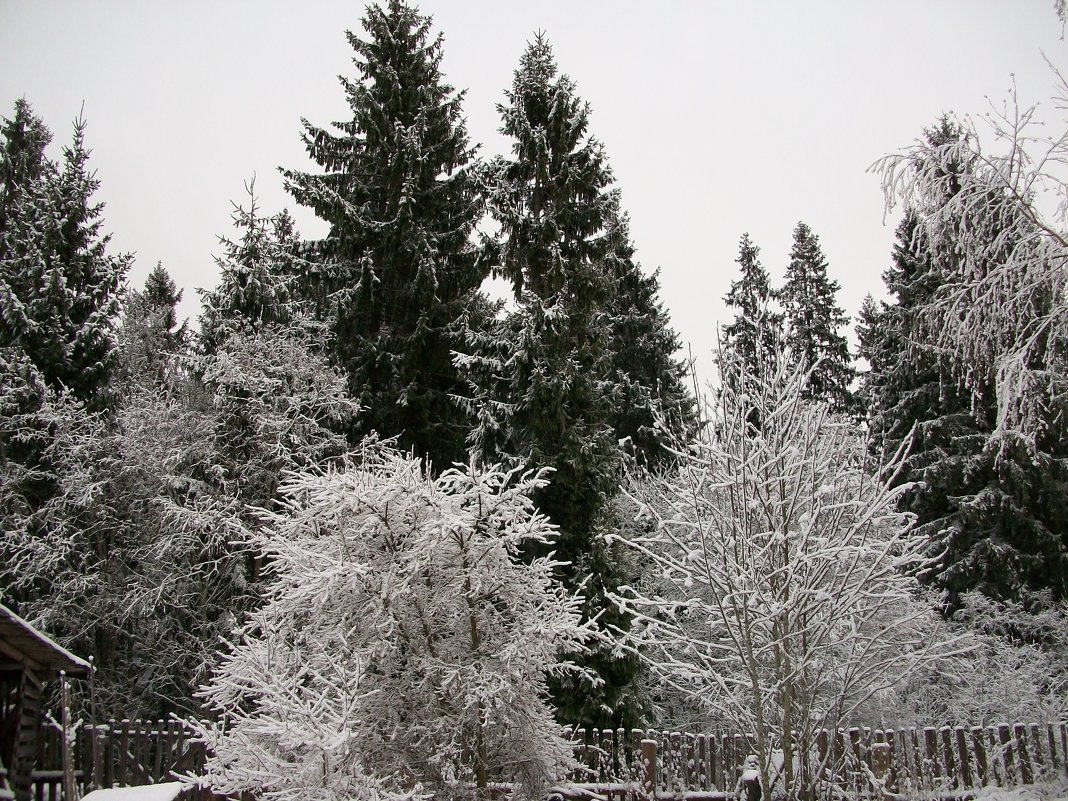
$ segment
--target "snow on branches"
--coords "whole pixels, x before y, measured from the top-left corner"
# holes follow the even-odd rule
[[[257,544],[271,566],[265,605],[238,629],[211,682],[200,691],[207,707],[218,714],[218,723],[204,724],[202,735],[215,755],[208,763],[207,781],[225,793],[252,789],[265,801],[294,801],[305,798],[407,798],[429,793],[448,798],[501,781],[518,785],[520,796],[532,798],[570,766],[572,756],[545,700],[547,672],[574,670],[557,655],[582,650],[589,626],[579,624],[580,599],[567,594],[553,577],[554,558],[520,559],[521,548],[554,540],[557,531],[532,506],[529,493],[547,483],[543,473],[508,472],[496,466],[450,470],[435,479],[427,476],[419,460],[373,444],[358,461],[320,475],[294,475],[282,488],[283,510],[272,515]]]
[[[680,457],[674,473],[644,478],[628,491],[633,523],[621,540],[641,554],[652,570],[647,586],[631,588],[616,599],[636,616],[633,645],[640,648],[660,684],[705,711],[705,720],[755,733],[765,797],[769,794],[773,750],[784,751],[787,798],[811,788],[813,747],[818,730],[854,721],[873,697],[884,694],[933,655],[955,648],[934,634],[938,618],[914,597],[914,572],[925,560],[926,541],[909,535],[908,517],[896,511],[897,490],[865,470],[865,449],[853,425],[829,412],[826,404],[803,399],[808,371],[792,365],[790,352],[778,354],[760,375],[749,372],[735,356],[721,355],[722,386],[706,412],[709,419],[696,443]]]
[[[1041,433],[1052,401],[1064,393],[1063,351],[1068,329],[1068,309],[1065,302],[1068,276],[1068,128],[1062,122],[1068,107],[1068,83],[1058,74],[1058,92],[1051,102],[1062,123],[1047,127],[1037,105],[1022,108],[1013,89],[1007,102],[981,117],[981,126],[970,116],[946,118],[913,146],[879,160],[872,168],[881,174],[888,211],[900,203],[917,214],[921,222],[917,232],[945,271],[948,279],[928,305],[925,323],[968,387],[978,394],[993,383],[997,391],[1000,430],[1016,429],[1032,436]]]

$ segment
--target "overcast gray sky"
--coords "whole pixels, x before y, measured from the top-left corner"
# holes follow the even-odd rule
[[[882,294],[880,275],[888,263],[896,219],[884,219],[880,180],[866,170],[880,155],[906,146],[944,112],[981,113],[1015,81],[1022,101],[1047,99],[1055,79],[1042,57],[1068,69],[1068,50],[1050,0],[963,0],[694,2],[425,0],[420,6],[445,36],[443,69],[452,85],[465,90],[469,133],[488,156],[506,149],[496,110],[528,39],[538,28],[546,32],[561,66],[592,106],[592,132],[604,142],[628,211],[639,258],[647,271],[660,267],[663,297],[678,331],[697,356],[711,351],[717,323],[726,322],[722,299],[735,275],[738,239],[749,231],[776,283],[785,269],[793,227],[802,219],[819,235],[847,312],[854,317],[865,293]],[[337,74],[355,75],[344,29],[358,30],[363,3],[259,0],[63,0],[0,0],[0,114],[10,116],[15,99],[24,95],[55,133],[57,153],[82,105],[114,250],[136,253],[131,283],[139,285],[158,259],[186,291],[185,315],[196,315],[196,288],[214,285],[218,235],[230,232],[230,201],[244,201],[243,182],[253,177],[265,212],[290,207],[304,236],[321,236],[324,226],[285,195],[276,167],[311,167],[299,138],[301,116],[319,124],[348,117]]]

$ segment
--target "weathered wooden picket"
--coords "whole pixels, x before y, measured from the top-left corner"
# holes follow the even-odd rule
[[[820,732],[812,758],[817,767],[815,787],[859,796],[878,795],[886,792],[914,796],[949,792],[964,799],[985,785],[1012,786],[1068,777],[1068,725],[1062,723],[888,730],[856,729]],[[733,733],[695,735],[672,732],[579,729],[575,733],[575,754],[581,768],[571,778],[585,790],[629,798],[652,795],[711,799],[737,795],[745,757],[754,751],[750,737]]]

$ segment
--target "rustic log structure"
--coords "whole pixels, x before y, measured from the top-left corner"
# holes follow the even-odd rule
[[[51,640],[9,609],[0,604],[0,801],[30,801],[37,740],[40,728],[43,688],[46,683],[56,679],[62,672],[72,676],[87,676],[91,669],[89,663],[75,656]]]

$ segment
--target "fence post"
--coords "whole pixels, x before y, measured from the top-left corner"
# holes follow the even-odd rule
[[[651,799],[655,797],[656,787],[657,759],[657,740],[643,739],[641,743],[642,787],[642,791],[645,797]]]
[[[70,694],[69,685],[65,671],[60,671],[61,695],[61,755],[63,775],[63,793],[64,801],[74,801],[76,797],[74,778],[74,771],[71,752],[70,709]]]
[[[889,776],[891,761],[891,749],[888,743],[879,741],[872,744],[870,751],[872,772],[877,780],[885,785]]]

